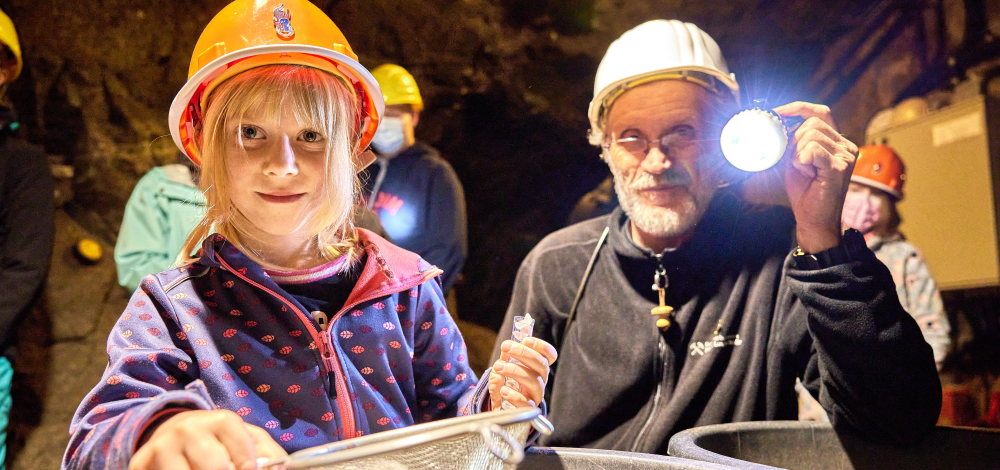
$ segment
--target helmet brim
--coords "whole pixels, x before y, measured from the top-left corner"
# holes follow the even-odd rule
[[[632,87],[660,80],[684,80],[693,82],[724,98],[732,98],[738,106],[740,99],[739,85],[732,74],[725,74],[718,70],[708,67],[686,65],[686,66],[668,68],[656,70],[618,80],[605,86],[595,95],[588,108],[588,116],[591,126],[591,144],[600,145],[599,141],[603,141],[603,131],[600,127],[601,121],[610,108],[614,101]],[[708,79],[719,83],[708,83]],[[731,96],[726,96],[727,91]]]
[[[898,200],[903,199],[903,193],[883,183],[858,175],[851,175],[851,181],[873,188],[881,190]]]
[[[368,70],[351,57],[330,49],[312,45],[292,44],[274,44],[244,48],[221,56],[202,67],[188,80],[175,97],[171,105],[168,116],[168,123],[174,143],[195,163],[201,165],[200,156],[193,142],[193,127],[191,122],[185,118],[185,111],[193,104],[201,112],[201,103],[192,103],[198,92],[223,76],[229,68],[244,59],[265,54],[281,53],[313,55],[329,60],[334,69],[327,71],[343,75],[351,81],[359,81],[367,93],[367,99],[376,112],[374,116],[368,116],[359,144],[359,149],[366,149],[384,112],[385,105],[378,83]],[[362,159],[354,156],[360,172]],[[282,65],[280,61],[258,65]]]

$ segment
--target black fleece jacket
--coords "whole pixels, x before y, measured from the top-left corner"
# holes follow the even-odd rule
[[[543,239],[522,263],[493,358],[498,358],[500,342],[509,336],[513,316],[528,313],[537,318],[533,335],[561,346],[545,398],[556,432],[540,441],[542,445],[577,446],[665,454],[670,436],[693,426],[742,421],[797,419],[797,401],[793,383],[798,376],[829,413],[834,427],[875,442],[909,444],[926,435],[934,426],[940,410],[941,390],[930,346],[925,343],[915,322],[900,306],[889,271],[865,248],[852,262],[817,270],[796,269],[790,253],[794,243],[794,218],[788,208],[749,206],[729,193],[717,194],[691,239],[676,250],[663,252],[661,260],[669,278],[665,304],[675,307],[674,324],[662,335],[649,311],[659,303],[652,279],[659,263],[651,251],[637,247],[630,237],[628,217],[621,210],[560,230]],[[583,273],[604,227],[612,229],[597,259],[568,336],[563,339],[563,328]]]
[[[0,353],[12,360],[14,355],[14,334],[17,322],[26,315],[39,292],[47,274],[54,236],[54,198],[51,174],[46,157],[39,149],[13,137],[11,127],[16,121],[12,112],[6,108],[0,108],[0,286],[3,290],[0,300]]]

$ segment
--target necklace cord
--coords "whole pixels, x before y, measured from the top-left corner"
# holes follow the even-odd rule
[[[610,224],[604,230],[597,242],[596,246],[591,256],[577,291],[571,308],[568,314],[565,326],[564,327],[563,334],[556,346],[557,351],[561,349],[562,342],[564,341],[568,334],[584,290],[587,284],[600,251],[610,231]]]

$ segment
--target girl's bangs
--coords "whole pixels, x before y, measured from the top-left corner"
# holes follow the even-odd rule
[[[234,127],[248,117],[266,120],[279,120],[283,105],[290,99],[296,120],[300,125],[320,131],[329,137],[329,133],[338,126],[337,120],[343,112],[353,108],[340,103],[335,97],[346,94],[345,98],[356,99],[354,91],[343,78],[320,70],[304,66],[289,65],[285,66],[266,66],[248,70],[230,79],[234,99],[228,101],[239,105],[228,106],[221,111],[220,122],[227,128]],[[342,116],[349,119],[354,116]]]

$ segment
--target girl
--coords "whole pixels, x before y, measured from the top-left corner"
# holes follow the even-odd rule
[[[855,228],[864,234],[868,246],[889,269],[895,282],[900,303],[904,308],[918,323],[925,339],[932,348],[939,372],[943,365],[950,342],[950,327],[936,283],[918,249],[907,241],[899,229],[901,219],[896,204],[903,199],[903,188],[906,180],[905,165],[899,156],[890,147],[883,145],[870,145],[860,148],[845,201],[842,223],[845,228]]]
[[[201,182],[208,208],[204,222],[191,234],[182,254],[201,248],[184,266],[144,278],[108,340],[109,365],[99,385],[83,400],[71,425],[72,438],[64,459],[63,468],[103,468],[236,469],[255,468],[257,457],[275,458],[298,449],[498,406],[501,395],[517,407],[539,405],[555,348],[538,339],[507,345],[504,357],[479,384],[465,357],[465,345],[445,306],[438,278],[442,271],[367,231],[354,228],[349,215],[358,190],[355,174],[374,158],[366,149],[384,108],[380,89],[331,20],[306,0],[236,0],[211,21],[197,43],[188,80],[171,106],[170,123],[173,139],[202,170]],[[518,381],[520,392],[502,386],[504,376]],[[507,364],[512,357],[524,365]]]

